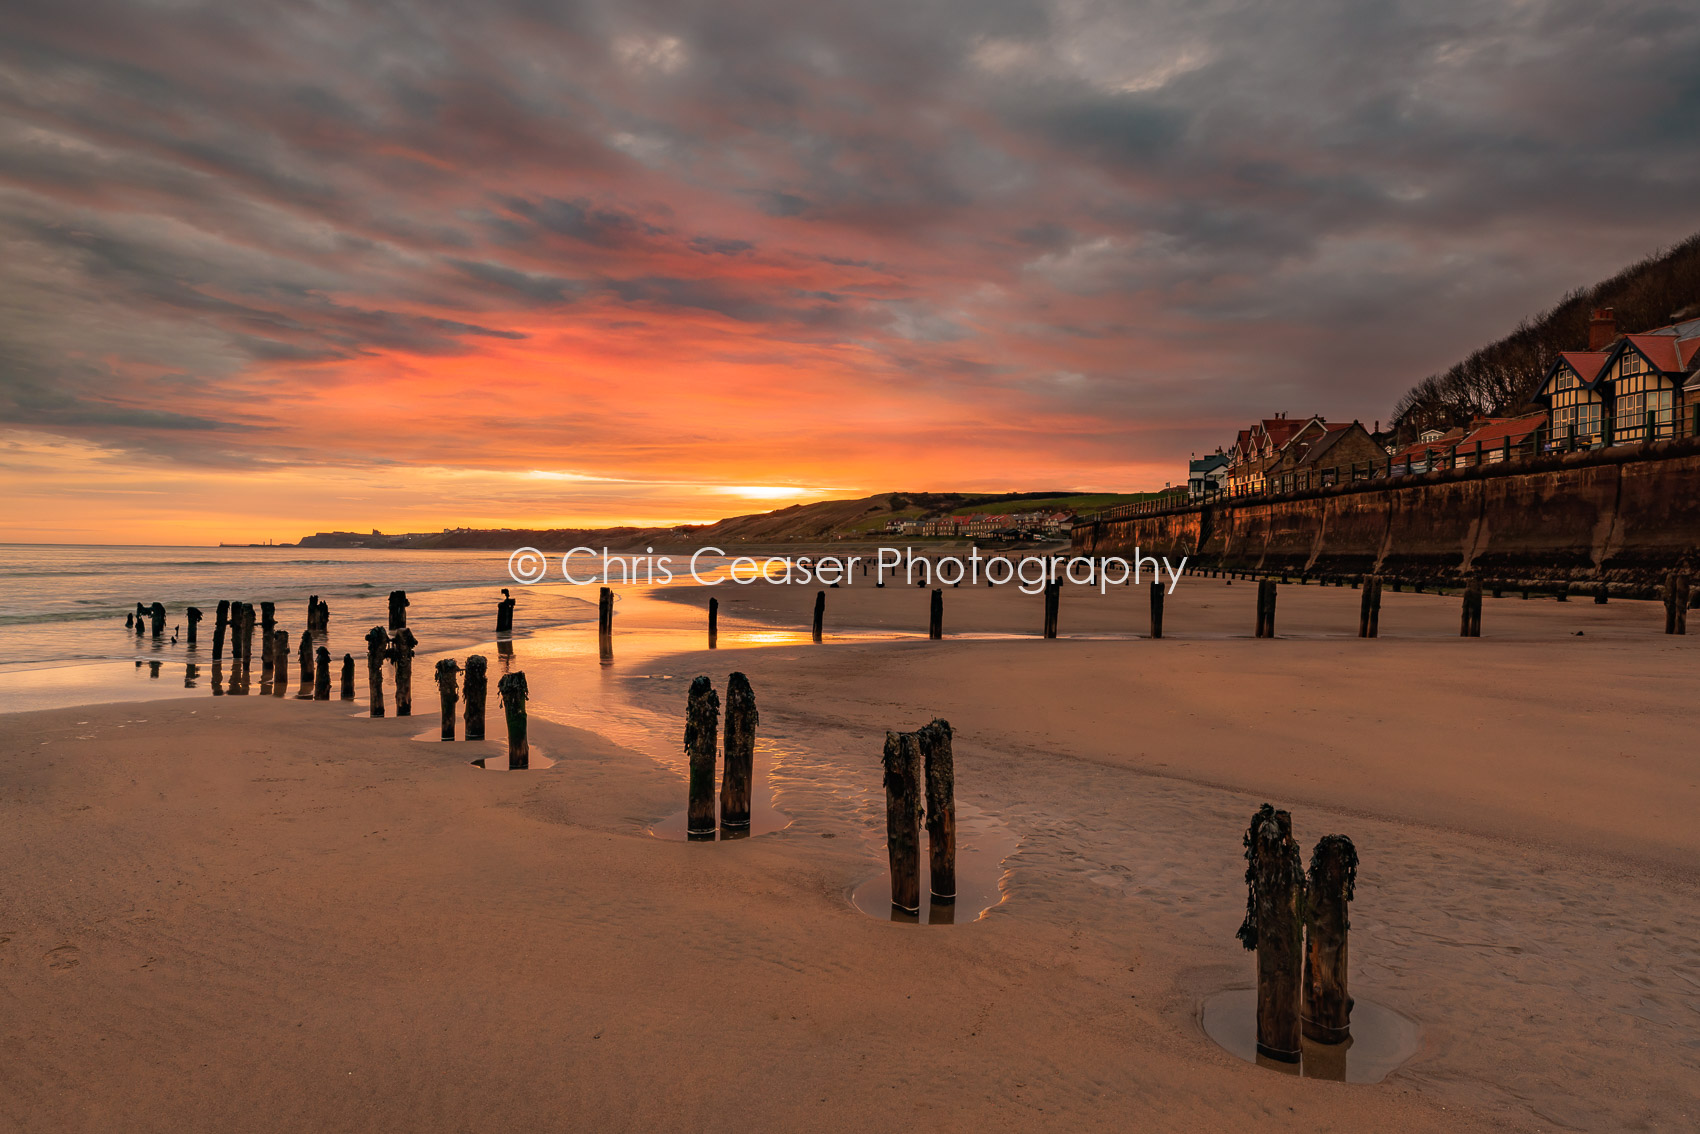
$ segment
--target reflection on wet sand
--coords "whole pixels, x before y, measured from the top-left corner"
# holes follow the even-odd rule
[[[1019,838],[1007,826],[975,806],[957,802],[957,892],[954,904],[928,900],[918,914],[900,910],[892,905],[889,865],[854,888],[849,898],[859,911],[884,920],[914,924],[948,924],[974,922],[1003,900],[1002,882],[1006,874],[1003,863],[1019,848]],[[930,855],[920,854],[920,891],[930,896]]]
[[[1401,1014],[1361,998],[1356,999],[1351,1013],[1351,1038],[1345,1043],[1330,1045],[1302,1039],[1302,1059],[1297,1063],[1284,1063],[1261,1056],[1256,1049],[1256,990],[1249,987],[1218,992],[1204,1000],[1200,1020],[1205,1033],[1228,1052],[1242,1059],[1290,1075],[1363,1084],[1379,1082],[1417,1053],[1420,1035],[1418,1025]]]

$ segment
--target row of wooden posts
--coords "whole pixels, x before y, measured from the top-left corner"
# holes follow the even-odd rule
[[[1671,573],[1661,591],[1665,614],[1665,634],[1686,635],[1686,616],[1693,593],[1687,575]],[[1384,580],[1380,575],[1365,575],[1350,585],[1361,592],[1359,637],[1377,638]],[[1257,578],[1254,638],[1275,638],[1275,618],[1279,583],[1275,577],[1265,576]],[[1459,634],[1463,637],[1481,637],[1483,586],[1481,578],[1471,577],[1464,584]],[[1045,583],[1043,637],[1056,639],[1062,583]],[[1151,582],[1149,637],[1162,639],[1167,587],[1160,581]],[[935,588],[930,595],[928,638],[936,641],[943,637],[943,591]],[[817,590],[813,613],[812,640],[822,642],[826,594]],[[716,648],[718,600],[709,598],[709,648]],[[1594,598],[1598,604],[1607,602],[1602,583]],[[1492,587],[1494,598],[1503,597],[1503,586]],[[1234,573],[1208,572],[1212,576],[1234,577]],[[1394,582],[1395,591],[1402,585]]]
[[[1248,895],[1246,916],[1237,934],[1245,948],[1256,952],[1256,1041],[1258,1054],[1283,1062],[1299,1062],[1302,1049],[1301,1038],[1330,1045],[1348,1042],[1353,1001],[1348,988],[1348,954],[1349,906],[1354,897],[1358,857],[1353,841],[1345,835],[1325,835],[1314,848],[1307,875],[1293,834],[1290,814],[1265,803],[1253,816],[1244,838]]]
[[[222,661],[228,636],[235,671],[229,688],[233,694],[246,694],[256,627],[261,631],[262,687],[270,684],[273,697],[286,696],[289,632],[275,627],[275,603],[260,602],[258,618],[253,604],[222,599],[217,605],[212,654],[215,662]],[[388,597],[388,627],[374,626],[366,633],[369,715],[379,719],[387,714],[383,684],[383,664],[394,663],[396,717],[412,715],[412,659],[419,641],[406,624],[409,602],[405,590],[395,590]],[[328,648],[311,644],[328,638],[329,605],[314,594],[307,601],[307,631],[301,635],[298,653],[300,681],[296,699],[330,700],[330,655]],[[520,770],[529,766],[526,708],[528,691],[523,671],[503,675],[497,684],[508,724],[509,766]],[[483,740],[487,683],[487,658],[472,654],[465,667],[465,735],[468,740]],[[455,739],[455,704],[462,698],[455,681],[463,671],[453,658],[437,662],[436,677],[442,704],[442,739]],[[127,623],[140,629],[144,612],[154,625],[154,637],[161,636],[165,615],[164,606],[156,601],[149,608],[140,603]],[[355,699],[355,660],[345,652],[341,666],[339,695],[342,700]],[[497,610],[498,633],[511,634],[515,601],[504,588]],[[198,608],[188,607],[189,645],[196,646],[196,628],[203,615]]]

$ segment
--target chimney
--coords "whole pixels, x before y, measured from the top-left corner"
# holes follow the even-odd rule
[[[1590,319],[1588,348],[1589,352],[1598,352],[1610,345],[1617,338],[1617,333],[1613,307],[1595,308]]]

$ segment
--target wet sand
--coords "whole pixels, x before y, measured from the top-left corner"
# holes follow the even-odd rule
[[[1355,640],[1355,591],[1284,587],[1276,642],[1249,640],[1252,587],[1186,579],[1169,601],[1168,640],[864,640],[852,628],[925,629],[925,589],[829,590],[826,644],[775,631],[762,647],[696,651],[680,633],[661,664],[623,648],[652,598],[707,601],[675,587],[617,607],[615,665],[598,668],[584,627],[517,645],[535,696],[532,737],[558,763],[547,771],[490,776],[469,767],[479,746],[413,740],[436,719],[434,690],[416,676],[414,719],[356,720],[351,707],[247,696],[9,715],[0,745],[0,967],[6,974],[0,1125],[23,1130],[656,1128],[882,1130],[917,1121],[948,1129],[1389,1130],[1687,1129],[1700,1091],[1700,958],[1689,693],[1699,672],[1687,642],[1664,640],[1649,604],[1487,600],[1482,641],[1456,641],[1457,599],[1387,594],[1380,642]],[[1353,991],[1419,1023],[1418,1055],[1373,1087],[1294,1078],[1241,1062],[1202,1033],[1204,998],[1251,981],[1251,960],[1232,938],[1244,905],[1238,837],[1264,798],[1292,809],[1301,844],[1334,830],[1354,835],[1364,862],[1353,918]],[[878,740],[940,714],[957,726],[958,797],[1015,837],[1002,903],[971,924],[900,926],[853,909],[848,894],[879,872]],[[690,676],[739,668],[755,682],[773,802],[794,821],[782,831],[728,843],[690,845],[650,834],[684,799],[675,721]],[[1040,597],[946,590],[946,633],[1032,634]],[[814,589],[720,593],[725,644],[757,643],[749,625],[805,627]],[[1145,593],[1088,599],[1071,589],[1063,598],[1062,633],[1143,633]]]

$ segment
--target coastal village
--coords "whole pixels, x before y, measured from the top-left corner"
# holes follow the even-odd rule
[[[1365,428],[1361,422],[1328,422],[1321,414],[1298,419],[1281,413],[1241,429],[1231,444],[1190,462],[1185,496],[1191,501],[1305,491],[1357,480],[1419,475],[1429,471],[1496,463],[1552,451],[1636,444],[1700,433],[1700,319],[1692,319],[1636,334],[1619,334],[1610,307],[1593,311],[1587,351],[1562,351],[1541,376],[1532,402],[1516,415],[1480,416],[1452,429],[1425,429],[1412,440],[1393,429]]]

